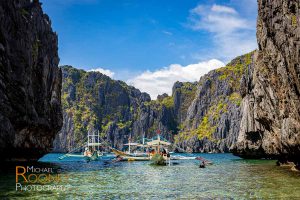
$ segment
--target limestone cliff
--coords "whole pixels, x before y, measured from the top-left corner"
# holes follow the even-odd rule
[[[242,99],[239,93],[240,85],[243,75],[253,68],[253,53],[250,53],[236,58],[224,67],[216,70],[211,71],[207,74],[201,77],[193,100],[188,107],[186,118],[180,123],[179,133],[176,137],[176,143],[184,150],[196,152],[229,152],[229,148],[236,142],[239,129],[241,116],[240,109],[240,104]]]
[[[243,157],[258,157],[277,158],[285,160],[291,160],[299,163],[300,153],[300,59],[300,20],[299,1],[295,0],[274,0],[270,1],[264,0],[258,0],[258,9],[257,34],[259,49],[255,57],[255,62],[254,69],[244,76],[241,93],[243,97],[242,106],[242,118],[238,141],[232,152]]]
[[[36,160],[45,153],[50,151],[55,134],[59,131],[62,125],[61,98],[61,72],[58,66],[59,60],[57,50],[57,35],[52,31],[50,19],[42,10],[41,5],[37,0],[33,1],[27,0],[11,0],[9,1],[0,1],[0,154],[2,158],[10,160],[18,159],[27,160],[31,159]]]
[[[150,97],[147,93],[143,93],[122,81],[116,81],[98,72],[88,72],[76,69],[70,66],[62,66],[63,76],[62,99],[63,108],[64,124],[62,129],[54,141],[54,151],[68,151],[73,149],[85,142],[88,132],[92,132],[99,131],[102,139],[108,141],[113,147],[122,148],[123,144],[128,142],[129,137],[136,141],[139,140],[141,141],[143,137],[151,137],[155,135],[157,129],[160,129],[165,136],[170,133],[169,130],[176,130],[176,124],[174,120],[174,113],[172,109],[173,103],[172,98],[162,95],[158,101],[151,101]],[[172,138],[170,135],[167,137]]]
[[[244,73],[252,68],[253,52],[235,59],[225,67],[212,71],[201,78],[199,82],[189,83],[176,82],[172,89],[172,95],[163,94],[158,96],[156,100],[151,100],[149,95],[141,92],[137,89],[121,81],[114,80],[98,72],[88,72],[68,66],[62,66],[63,75],[62,100],[64,114],[64,125],[54,142],[54,151],[69,151],[81,145],[85,140],[88,132],[99,131],[103,140],[109,141],[113,147],[122,148],[123,143],[127,143],[130,135],[135,141],[140,140],[144,137],[150,138],[156,134],[156,130],[160,130],[165,137],[175,143],[174,149],[180,150],[188,150],[196,152],[228,152],[231,145],[236,142],[241,115],[240,110],[241,97],[239,93],[241,79]]]

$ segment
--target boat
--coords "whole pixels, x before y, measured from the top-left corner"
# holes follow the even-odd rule
[[[111,150],[116,156],[129,157],[133,159],[133,158],[138,157],[148,157],[148,155],[145,151],[145,148],[147,148],[147,144],[146,146],[144,143],[146,139],[147,138],[143,138],[143,140],[142,144],[140,143],[135,142],[131,142],[130,136],[128,142],[128,143],[123,144],[124,147],[128,147],[128,150],[126,151],[121,151],[117,149],[113,148],[111,148]],[[134,150],[131,149],[135,148],[134,149]],[[140,151],[139,149],[140,147]],[[137,158],[136,160],[138,160]]]
[[[156,136],[151,139],[143,138],[143,144],[137,143],[132,143],[129,138],[129,142],[126,144],[124,144],[124,146],[128,146],[128,151],[121,151],[117,149],[110,147],[111,151],[116,155],[114,162],[123,161],[152,161],[152,163],[158,165],[162,165],[171,164],[171,160],[192,160],[196,158],[197,157],[190,157],[175,155],[177,156],[172,156],[170,151],[168,153],[168,149],[171,144],[168,140],[164,139],[158,132],[157,136]],[[130,147],[137,147],[139,146],[145,149],[146,149],[146,154],[145,152],[137,151],[132,152],[132,148]]]
[[[149,157],[153,164],[160,165],[164,165],[169,164],[170,166],[171,157],[170,153],[168,151],[168,147],[171,146],[171,143],[165,139],[158,133],[155,139],[154,137],[152,140],[153,141],[147,142],[148,147],[152,148],[152,150],[150,152]]]
[[[150,159],[150,157],[149,156],[145,157],[130,156],[121,156],[121,161],[149,161]]]
[[[96,135],[95,131],[94,133],[90,133],[89,131],[87,138],[87,142],[86,145],[83,145],[59,157],[60,160],[64,159],[68,157],[72,157],[83,158],[87,160],[85,161],[95,161],[102,157],[103,155],[103,153],[99,151],[99,147],[104,145],[100,142],[99,130]],[[83,152],[80,154],[73,153],[84,148],[84,152]]]

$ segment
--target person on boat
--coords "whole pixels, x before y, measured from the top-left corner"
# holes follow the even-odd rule
[[[167,154],[167,158],[170,158],[170,153],[168,152]]]
[[[151,155],[154,155],[156,153],[154,149],[153,148],[150,152]]]
[[[167,154],[167,152],[165,148],[163,148],[162,152],[163,156],[165,154]]]
[[[87,155],[88,148],[86,147],[85,147],[84,156],[88,156]]]
[[[88,147],[86,147],[84,152],[84,156],[91,157],[91,150],[90,152]]]

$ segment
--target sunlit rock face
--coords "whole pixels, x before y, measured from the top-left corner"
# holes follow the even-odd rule
[[[58,45],[57,35],[52,31],[50,19],[42,10],[41,5],[37,0],[33,1],[27,0],[12,0],[10,1],[0,1],[0,151],[1,157],[7,160],[35,160],[51,150],[52,142],[56,134],[60,129],[62,125],[61,96],[61,71],[58,67],[59,58],[58,55]]]
[[[184,120],[180,125],[180,129],[178,134],[175,138],[178,145],[183,149],[187,151],[200,152],[206,152],[221,153],[228,152],[232,145],[236,143],[240,125],[241,115],[241,108],[240,106],[242,98],[239,91],[246,74],[253,68],[253,58],[254,52],[252,52],[238,57],[234,59],[224,67],[211,71],[207,74],[201,77],[196,90],[192,101],[188,106]]]
[[[241,92],[243,97],[242,106],[242,120],[237,144],[233,150],[235,154],[245,157],[261,157],[278,158],[284,160],[291,160],[299,163],[300,155],[300,52],[300,20],[299,1],[295,0],[274,0],[270,1],[264,0],[259,0],[258,3],[259,8],[257,26],[257,34],[259,49],[255,56],[255,62],[254,69],[247,74]]]
[[[173,101],[172,97],[167,95],[163,95],[156,100],[151,101],[149,94],[143,92],[129,85],[122,81],[114,80],[107,76],[99,72],[88,72],[74,68],[70,66],[62,66],[63,81],[62,86],[62,101],[64,121],[62,129],[56,137],[54,141],[54,152],[64,152],[72,150],[85,142],[88,133],[94,133],[99,131],[101,139],[105,141],[113,147],[121,149],[124,143],[128,143],[129,137],[133,141],[142,141],[143,137],[151,138],[155,135],[157,130],[160,129],[163,136],[172,140],[172,135],[167,135],[171,130],[175,130],[177,126],[174,118]]]
[[[199,82],[178,82],[174,83],[171,96],[164,94],[158,96],[156,100],[151,100],[149,95],[121,81],[114,80],[99,72],[88,72],[68,66],[62,66],[63,81],[62,86],[62,101],[64,121],[63,127],[54,140],[54,152],[65,152],[74,149],[84,142],[88,133],[99,131],[101,138],[120,150],[130,137],[134,141],[141,141],[143,137],[152,138],[159,129],[162,136],[174,143],[172,150],[200,152],[229,152],[229,148],[236,142],[241,118],[240,105],[242,99],[239,93],[241,79],[242,81],[246,72],[253,68],[253,52],[237,57],[225,67],[212,71],[200,78]]]

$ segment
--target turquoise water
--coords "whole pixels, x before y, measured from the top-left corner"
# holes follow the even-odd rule
[[[61,183],[65,187],[65,191],[16,191],[15,174],[15,164],[1,171],[0,193],[0,197],[30,199],[225,199],[300,199],[300,173],[289,170],[289,168],[277,167],[274,160],[244,160],[229,154],[186,154],[186,156],[201,156],[214,162],[214,164],[203,169],[199,167],[199,161],[195,160],[187,160],[173,161],[172,166],[156,166],[150,165],[148,161],[132,162],[122,162],[112,163],[109,156],[99,161],[88,163],[79,158],[69,158],[59,162],[58,157],[62,154],[48,154],[41,159],[42,162],[34,163],[31,165],[42,167],[46,166],[62,170],[63,175],[68,175],[69,179]]]

